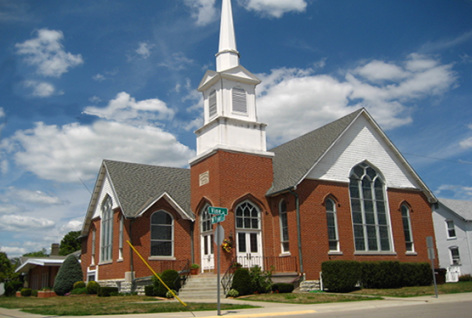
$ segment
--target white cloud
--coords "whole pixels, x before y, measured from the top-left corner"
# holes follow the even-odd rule
[[[28,229],[31,230],[35,230],[40,229],[44,230],[53,228],[56,222],[43,218],[38,218],[20,215],[13,215],[7,214],[9,215],[0,215],[0,229],[7,231]]]
[[[18,257],[27,253],[27,249],[23,247],[7,246],[0,246],[0,251],[5,252],[9,258],[16,257]]]
[[[69,68],[77,66],[83,63],[83,60],[80,54],[76,55],[65,51],[63,46],[61,43],[65,37],[61,31],[45,29],[41,29],[37,31],[37,37],[15,45],[19,55],[25,56],[25,61],[36,68],[37,73],[43,76],[54,77],[59,77],[70,69]]]
[[[467,138],[461,141],[460,144],[461,148],[466,149],[472,148],[472,137],[468,137],[470,138]],[[467,127],[472,130],[472,124]]]
[[[93,79],[94,80],[100,82],[104,81],[106,79],[105,76],[99,73],[97,74],[92,77]]]
[[[0,206],[0,215],[5,214],[14,214],[19,213],[23,211],[24,210],[17,205],[2,202]]]
[[[144,42],[140,42],[139,45],[138,49],[136,49],[136,53],[140,56],[145,59],[149,58],[151,54],[151,49],[154,46]]]
[[[20,189],[13,187],[8,187],[6,195],[10,201],[21,201],[37,205],[43,205],[47,206],[52,205],[62,205],[65,203],[57,197],[49,195],[39,190],[35,191],[24,189]]]
[[[174,53],[168,57],[167,57],[165,61],[157,65],[164,67],[177,71],[185,69],[186,67],[194,62],[193,60],[186,57],[183,53],[180,52]]]
[[[214,21],[218,18],[217,11],[215,7],[215,0],[185,0],[184,2],[192,11],[191,15],[196,21],[196,25],[201,26],[207,25]]]
[[[76,231],[81,230],[83,222],[83,219],[75,219],[77,220],[72,220],[61,226],[60,231],[62,233],[66,234],[71,231]]]
[[[177,141],[175,136],[159,127],[161,121],[167,121],[173,118],[174,112],[167,107],[165,103],[157,99],[137,101],[127,93],[123,92],[117,95],[115,99],[111,100],[105,108],[87,107],[85,113],[103,118],[90,125],[82,125],[75,123],[59,126],[36,123],[34,128],[26,130],[19,130],[11,137],[2,141],[0,148],[6,156],[13,159],[17,165],[37,175],[39,178],[61,182],[75,182],[94,179],[102,159],[110,159],[169,166],[186,166],[189,159],[194,156],[194,151]]]
[[[84,111],[85,114],[96,116],[103,119],[117,121],[122,123],[139,124],[149,124],[154,123],[159,120],[168,120],[172,119],[174,115],[174,111],[167,107],[166,103],[158,99],[149,99],[141,101],[137,101],[126,92],[119,92],[113,101],[112,99],[105,108],[90,106],[86,107]]]
[[[5,126],[4,119],[6,116],[3,108],[1,106],[0,109],[0,136],[1,138],[1,134],[2,130],[4,127]]]
[[[456,81],[456,77],[451,65],[443,65],[438,61],[428,57],[416,54],[412,54],[403,61],[395,63],[377,60],[363,63],[350,70],[342,70],[338,72],[345,77],[341,79],[328,75],[317,75],[313,69],[292,69],[284,68],[272,70],[270,74],[259,75],[263,82],[258,88],[258,108],[261,121],[269,124],[267,131],[269,142],[272,146],[299,136],[351,112],[355,109],[362,107],[366,107],[378,123],[385,129],[395,128],[412,122],[410,104],[414,103],[416,99],[441,94],[453,87]]]
[[[25,87],[32,88],[32,94],[33,96],[42,98],[49,97],[55,94],[56,91],[54,86],[52,84],[45,82],[41,82],[30,80],[24,82]]]
[[[470,187],[459,185],[455,185],[445,184],[447,185],[443,185],[439,186],[435,193],[438,196],[449,196],[455,199],[464,200],[472,200],[472,187]]]
[[[304,12],[308,3],[304,0],[239,0],[239,3],[248,10],[256,11],[256,12],[272,17],[279,18],[283,16],[283,14],[290,12]]]

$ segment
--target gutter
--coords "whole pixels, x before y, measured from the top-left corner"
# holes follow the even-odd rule
[[[296,206],[296,210],[297,230],[298,254],[300,263],[300,271],[302,274],[304,273],[303,258],[302,250],[301,233],[300,208],[300,202],[299,195],[295,192],[293,191],[296,191],[296,187],[293,188],[289,190],[291,194],[295,197]]]

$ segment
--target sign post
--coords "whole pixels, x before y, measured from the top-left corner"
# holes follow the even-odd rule
[[[434,263],[435,255],[433,237],[431,236],[427,236],[429,237],[426,237],[427,246],[428,254],[428,258],[429,258],[431,262],[431,266],[432,270],[433,280],[435,292],[435,298],[438,298],[438,291],[436,279],[435,274]]]
[[[208,213],[212,216],[211,220],[212,224],[217,224],[215,236],[215,242],[217,246],[217,315],[221,317],[221,313],[220,284],[220,269],[221,265],[220,254],[220,245],[222,244],[224,237],[224,230],[220,223],[224,221],[225,217],[228,213],[228,208],[212,207],[208,207]]]

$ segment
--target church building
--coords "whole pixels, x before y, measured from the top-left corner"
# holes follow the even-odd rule
[[[235,262],[249,268],[257,265],[278,275],[313,280],[320,279],[321,263],[330,260],[429,262],[425,238],[434,235],[432,207],[438,200],[375,121],[366,109],[360,109],[322,127],[272,149],[266,149],[266,124],[257,120],[256,87],[261,81],[239,63],[230,0],[222,0],[222,6],[219,48],[216,58],[216,71],[207,70],[197,89],[204,95],[204,124],[195,132],[197,143],[196,156],[189,163],[189,168],[174,168],[103,160],[82,228],[82,250],[81,263],[87,279],[104,283],[131,284],[152,274],[125,242],[130,241],[157,273],[169,269],[181,270],[188,264],[199,264],[199,273],[215,272],[217,248],[221,253],[221,274]],[[215,244],[215,227],[208,207],[227,208],[227,214],[220,224],[224,230],[224,244]]]

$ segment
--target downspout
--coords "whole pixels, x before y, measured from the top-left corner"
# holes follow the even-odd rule
[[[133,255],[134,253],[130,245],[129,249],[130,257],[130,270],[132,277],[132,286],[135,286],[135,281],[134,266]],[[130,218],[129,229],[129,240],[133,245],[132,234],[132,225],[135,220],[135,218]]]
[[[191,247],[191,264],[193,264],[195,263],[194,246],[194,230],[195,222],[191,222],[190,234],[191,242],[190,241]]]
[[[295,187],[289,191],[295,197],[296,211],[297,231],[298,251],[299,260],[300,264],[300,272],[304,275],[303,257],[302,252],[301,231],[300,211],[299,196],[295,191],[296,191],[296,187]]]

